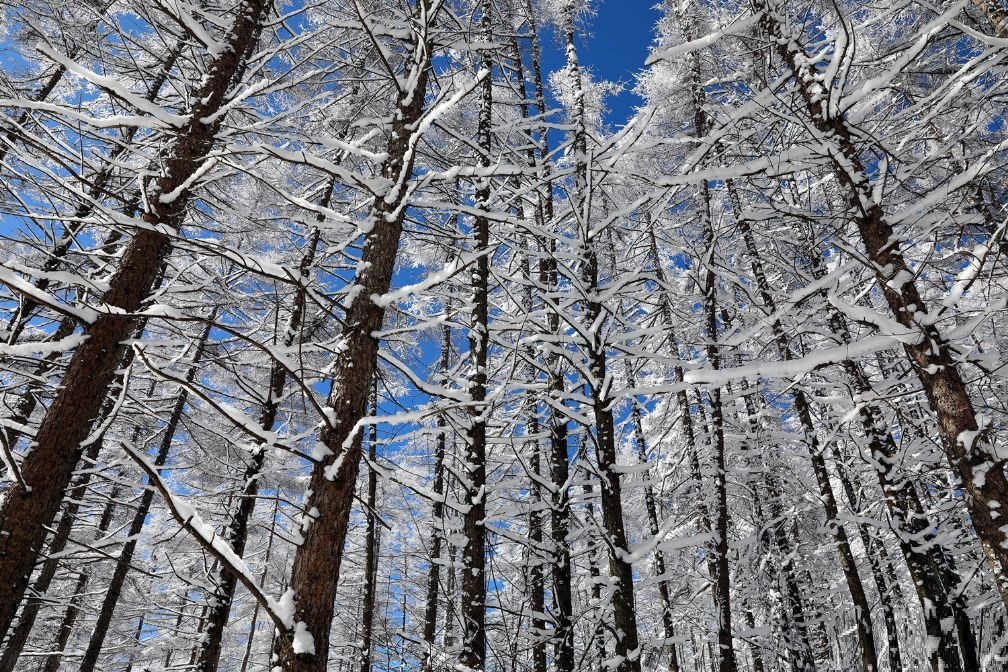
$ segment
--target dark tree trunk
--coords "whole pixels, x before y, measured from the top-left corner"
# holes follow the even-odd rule
[[[56,240],[54,247],[44,262],[41,270],[46,273],[58,270],[80,231],[84,228],[87,218],[93,213],[96,203],[105,195],[109,182],[120,159],[128,150],[137,131],[137,127],[131,125],[116,148],[110,154],[104,165],[91,179],[88,196],[79,203],[73,215],[65,226],[62,236]],[[33,297],[25,295],[16,312],[11,316],[7,329],[7,343],[16,343],[34,313],[41,305]],[[149,88],[145,100],[154,101],[169,75],[181,53],[182,44],[178,43],[167,55],[157,76]],[[43,275],[34,282],[35,289],[46,291],[51,283],[49,277]],[[63,71],[62,66],[56,73],[61,75]],[[0,150],[0,163],[4,157]]]
[[[466,507],[462,529],[466,540],[463,550],[461,605],[463,644],[459,663],[470,670],[482,671],[486,663],[486,524],[486,458],[488,410],[485,405],[487,390],[487,366],[489,342],[489,265],[491,252],[489,230],[490,178],[482,178],[476,181],[473,252],[480,255],[472,272],[472,324],[469,335],[470,360],[469,397],[472,401],[466,443],[464,495]],[[479,164],[484,167],[489,167],[491,147],[491,119],[493,100],[493,78],[489,75],[492,65],[489,51],[484,50],[482,66],[488,73],[482,81],[477,140],[480,151]],[[491,2],[483,2],[480,31],[483,39],[490,42]]]
[[[662,617],[663,636],[667,641],[664,646],[669,652],[668,672],[679,672],[678,656],[674,642],[675,632],[668,583],[666,579],[666,570],[664,554],[658,545],[654,553],[654,569],[658,582],[658,587],[662,608]],[[647,445],[643,430],[641,409],[636,397],[631,400],[631,416],[638,459],[645,465],[648,461]],[[650,534],[656,539],[660,531],[655,495],[650,480],[650,469],[643,471],[645,481],[644,496]],[[631,389],[636,387],[634,376],[628,365],[628,382]]]
[[[793,392],[794,406],[803,430],[803,441],[808,451],[819,491],[821,501],[826,513],[826,526],[834,540],[842,569],[854,607],[855,624],[861,651],[861,665],[864,672],[875,672],[879,669],[870,606],[856,564],[846,531],[839,521],[839,509],[831,483],[831,479],[814,424],[810,403],[801,387],[796,387]],[[742,206],[732,180],[728,180],[727,184],[736,218],[736,223],[742,234],[750,259],[750,263],[765,310],[770,315],[776,314],[776,306],[749,223],[741,216]],[[771,326],[779,357],[785,362],[794,359],[783,326],[779,320],[773,319]]]
[[[95,463],[102,447],[103,436],[95,437],[82,454],[82,464],[85,468],[75,481],[65,502],[62,513],[47,550],[47,557],[32,588],[32,595],[27,598],[16,625],[11,631],[0,660],[0,672],[12,672],[29,637],[42,605],[42,598],[49,590],[60,564],[59,555],[65,548],[93,474],[88,465]],[[113,388],[122,388],[124,374],[129,368],[135,356],[135,350],[124,351]],[[117,401],[116,397],[109,395],[105,400],[98,416],[101,425],[115,408]],[[142,318],[134,330],[134,336],[138,338],[144,332],[146,320]],[[134,430],[132,439],[134,443],[140,439],[141,426],[137,426]],[[154,384],[153,380],[147,392],[148,396],[153,392]]]
[[[922,608],[926,633],[937,643],[928,659],[933,672],[940,669],[956,672],[961,668],[952,633],[941,623],[953,617],[958,621],[940,566],[941,553],[933,531],[934,527],[928,519],[911,480],[896,473],[899,451],[878,408],[872,404],[859,404],[858,417],[868,439],[872,467],[875,471],[891,522]],[[857,363],[847,360],[842,364],[857,395],[870,396],[872,389],[868,377]],[[844,318],[834,310],[829,317],[832,329],[844,344],[852,340]],[[812,255],[807,262],[814,279],[823,277],[820,257]]]
[[[43,672],[57,672],[75,623],[80,611],[79,604],[89,579],[88,571],[80,571],[72,597],[67,607],[63,620],[57,633],[54,652],[46,657]],[[99,536],[107,532],[111,524],[120,489],[116,485],[105,504],[98,525]]]
[[[433,651],[437,622],[437,611],[441,577],[440,576],[442,548],[443,542],[441,528],[444,511],[445,481],[445,458],[448,428],[444,413],[439,413],[437,419],[438,432],[436,440],[434,474],[430,552],[430,564],[427,578],[423,638],[425,648],[422,666],[424,672],[433,672]],[[451,338],[451,328],[446,321],[444,325],[439,367],[442,383],[447,375],[452,351]],[[449,304],[446,308],[446,316],[450,313],[451,309]]]
[[[882,566],[882,558],[873,552],[875,546],[872,542],[866,525],[857,525],[860,537],[864,546],[875,586],[879,596],[887,638],[887,652],[890,669],[896,671],[903,669],[900,647],[900,639],[892,597]],[[855,513],[858,499],[840,454],[835,445],[832,449],[834,463],[848,502]]]
[[[368,446],[368,457],[372,466],[368,471],[366,502],[367,510],[364,590],[361,620],[361,651],[360,672],[371,672],[373,657],[373,634],[377,588],[377,576],[381,542],[376,510],[377,484],[377,473],[374,467],[377,457],[377,425],[371,424]],[[377,380],[372,385],[372,399],[371,403],[372,413],[376,415],[378,411],[377,390]]]
[[[606,658],[606,644],[605,640],[606,620],[606,609],[601,600],[603,579],[597,558],[597,550],[601,543],[599,536],[592,531],[592,527],[596,526],[594,506],[592,502],[594,497],[591,483],[584,483],[583,488],[585,499],[585,508],[590,526],[586,535],[587,552],[591,590],[591,606],[595,612],[593,616],[595,623],[585,655],[593,649],[595,656],[595,664],[589,668],[599,672],[603,669]]]
[[[421,0],[425,25],[420,26],[413,54],[414,89],[400,93],[382,176],[396,184],[392,193],[375,197],[368,216],[373,225],[365,237],[361,261],[355,284],[361,288],[360,298],[347,308],[345,319],[345,350],[334,360],[329,405],[336,420],[322,431],[321,441],[332,453],[332,459],[313,467],[305,511],[317,511],[304,535],[304,540],[295,553],[290,586],[296,595],[294,621],[304,627],[304,635],[296,640],[292,629],[274,639],[275,665],[287,672],[324,672],[327,666],[330,632],[343,549],[358,474],[361,451],[361,433],[357,425],[366,412],[370,387],[377,365],[378,340],[372,335],[381,328],[386,309],[366,297],[384,295],[389,289],[406,211],[402,206],[415,160],[412,143],[413,129],[423,112],[433,46],[430,25],[435,18],[429,11],[431,3]]]
[[[218,669],[224,632],[229,618],[238,578],[219,563],[211,580],[214,589],[208,600],[209,609],[205,619],[206,626],[195,660],[195,671],[200,672],[214,672]],[[243,487],[224,537],[238,558],[243,555],[247,541],[249,523],[255,507],[261,473],[265,464],[267,447],[262,440],[257,440],[244,474]],[[290,317],[281,340],[285,349],[291,347],[301,336],[304,325],[307,286],[320,239],[320,228],[312,227],[299,267],[301,285],[295,293]],[[260,411],[259,425],[266,432],[273,431],[287,380],[286,370],[275,360],[271,362],[268,386]],[[327,208],[330,202],[333,186],[330,181],[319,207]]]
[[[552,615],[554,647],[554,662],[557,672],[574,672],[575,666],[574,631],[570,548],[567,541],[570,529],[568,430],[568,419],[562,409],[566,395],[560,355],[552,350],[546,357],[545,367],[548,378],[548,392],[549,471],[552,487],[552,497],[550,515],[550,536],[554,547],[551,568],[553,603]],[[537,30],[538,18],[530,0],[524,0],[524,11],[530,27],[532,79],[535,89],[536,108],[545,121],[547,109],[541,59],[542,51]],[[555,245],[555,241],[542,245],[539,269],[539,283],[545,291],[557,287],[559,281]],[[539,196],[544,227],[552,227],[554,218],[553,186],[548,176],[544,161],[540,161],[539,175],[544,184]],[[549,151],[549,126],[543,122],[538,131],[540,159]],[[559,334],[559,315],[552,306],[547,306],[547,327],[551,335]]]
[[[530,414],[529,426],[533,444],[533,454],[531,459],[532,481],[529,521],[529,581],[532,640],[533,672],[547,672],[547,656],[544,636],[546,632],[545,609],[545,584],[541,552],[543,537],[541,511],[542,497],[540,481],[541,472],[540,445],[539,441],[540,429],[537,410],[534,406]]]
[[[273,515],[270,520],[270,527],[266,549],[263,564],[263,570],[259,582],[260,585],[264,585],[269,570],[269,566],[276,529],[276,522],[279,509],[279,498],[274,501]],[[247,672],[251,657],[258,619],[261,608],[260,602],[256,601],[253,611],[252,618],[249,627],[248,637],[245,652],[242,661],[240,672]]]

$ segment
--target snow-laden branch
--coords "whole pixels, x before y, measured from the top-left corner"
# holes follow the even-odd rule
[[[266,612],[279,630],[288,631],[295,628],[293,617],[293,600],[289,590],[278,600],[268,595],[254,579],[247,565],[217,533],[213,527],[204,522],[192,506],[175,495],[170,489],[154,466],[148,461],[146,457],[125,442],[119,442],[122,448],[148,476],[149,482],[161,495],[172,516],[193,538],[201,547],[209,553],[239,580]]]

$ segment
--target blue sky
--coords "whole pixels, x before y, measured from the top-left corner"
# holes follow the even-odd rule
[[[590,19],[578,42],[579,57],[584,66],[590,67],[595,78],[625,83],[625,89],[621,95],[609,98],[606,122],[615,127],[625,123],[641,100],[629,90],[633,86],[635,74],[643,69],[648,50],[655,36],[655,27],[660,14],[654,8],[660,4],[660,0],[599,0],[596,4],[596,15]],[[557,40],[544,41],[544,66],[551,71],[563,66],[563,55]]]

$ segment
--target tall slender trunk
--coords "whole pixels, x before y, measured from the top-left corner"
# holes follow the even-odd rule
[[[662,610],[661,617],[664,637],[666,641],[664,647],[669,650],[668,672],[679,672],[679,659],[674,641],[675,631],[669,589],[666,574],[665,558],[660,546],[656,546],[654,553],[654,572],[658,580],[658,587]],[[631,417],[638,459],[643,465],[648,463],[647,445],[643,429],[641,408],[635,395],[631,400]],[[660,531],[655,494],[650,479],[650,468],[642,472],[645,482],[644,497],[650,534],[656,539]],[[636,387],[635,377],[628,363],[627,368],[628,385],[632,389]]]
[[[548,379],[548,401],[547,405],[549,441],[548,462],[552,493],[550,505],[550,536],[553,546],[551,567],[554,662],[557,672],[573,672],[575,668],[574,627],[572,589],[572,568],[568,538],[570,530],[569,463],[568,444],[569,433],[568,420],[563,410],[566,394],[561,357],[555,348],[551,348],[544,360]],[[538,174],[542,187],[538,194],[538,203],[541,207],[543,228],[552,226],[554,219],[554,192],[545,161],[549,151],[549,127],[544,118],[547,112],[543,72],[541,67],[542,51],[539,40],[537,16],[530,0],[524,0],[523,9],[530,26],[531,62],[536,108],[541,118],[538,130],[539,148]],[[539,285],[544,293],[556,289],[559,281],[556,253],[556,242],[552,238],[540,248]],[[546,301],[548,335],[555,336],[560,334],[559,313],[551,301]]]
[[[542,474],[542,457],[540,413],[537,393],[529,393],[530,410],[528,424],[533,453],[531,457],[532,478],[529,518],[529,581],[532,639],[533,672],[547,672],[545,583],[542,543],[543,535],[542,505],[543,499],[541,478]],[[520,92],[521,101],[519,107],[523,122],[528,124],[530,119],[530,106],[524,64],[517,35],[512,38],[511,47],[515,75],[513,84]],[[528,126],[525,131],[528,142],[526,156],[529,167],[541,175],[539,165],[543,152],[537,152],[537,142],[532,127]],[[536,190],[536,199],[532,208],[534,225],[542,231],[545,223],[545,197],[539,186]],[[530,312],[534,309],[533,291],[536,275],[541,281],[543,276],[535,271],[530,257],[526,266],[527,291],[526,308]],[[538,47],[535,25],[529,17],[534,64],[533,69],[537,77],[541,77],[538,64]],[[535,380],[538,370],[550,371],[544,362],[533,367],[528,380]],[[535,249],[533,236],[529,236],[528,250]],[[521,217],[528,219],[524,204],[521,208]],[[529,359],[535,361],[537,354],[533,348]],[[547,131],[545,125],[540,132],[545,139]],[[541,80],[537,86],[541,94]],[[544,264],[546,259],[540,259],[539,264]]]
[[[591,233],[590,216],[592,195],[589,182],[583,84],[575,41],[574,4],[569,2],[565,5],[563,22],[567,59],[567,72],[573,93],[570,114],[572,121],[571,145],[575,166],[571,202],[579,238],[583,281],[585,285],[585,325],[590,327],[586,340],[586,357],[591,379],[586,381],[595,425],[595,446],[600,475],[601,513],[607,537],[610,572],[613,582],[612,603],[614,616],[615,638],[614,654],[619,672],[639,672],[641,668],[639,636],[636,615],[632,564],[627,558],[629,552],[623,514],[622,489],[616,454],[614,418],[612,408],[615,402],[604,383],[607,379],[606,343],[600,325],[604,307],[595,298],[599,293],[598,237]]]
[[[720,672],[736,672],[737,666],[731,631],[730,569],[727,555],[728,539],[727,482],[723,414],[720,388],[713,386],[708,390],[711,402],[715,508],[713,519],[714,589],[718,628],[718,664]],[[717,290],[716,277],[710,262],[714,253],[715,240],[711,218],[711,200],[710,185],[705,181],[701,187],[701,199],[699,216],[705,251],[706,267],[703,272],[702,288],[707,337],[706,353],[710,367],[715,371],[720,368],[717,340]],[[706,113],[706,97],[698,57],[690,53],[692,107],[694,132],[697,138],[704,137],[711,124]],[[692,39],[692,26],[680,10],[676,15],[686,40]]]
[[[290,586],[295,596],[294,628],[282,633],[274,642],[276,665],[286,672],[323,672],[328,664],[329,639],[342,555],[361,456],[361,433],[357,423],[365,416],[371,381],[377,367],[378,340],[373,334],[381,328],[385,312],[384,306],[368,299],[388,293],[406,211],[403,205],[415,159],[414,129],[423,112],[433,48],[431,0],[422,0],[417,4],[418,23],[409,76],[402,80],[415,82],[415,86],[399,94],[382,175],[393,183],[390,193],[376,196],[368,213],[372,226],[364,238],[362,257],[354,283],[361,291],[345,312],[344,350],[334,360],[328,404],[334,420],[323,429],[320,440],[333,455],[313,467],[304,510],[312,512],[304,529],[303,542],[295,552]]]
[[[270,526],[265,554],[263,561],[263,569],[260,577],[259,584],[264,586],[269,569],[269,565],[272,552],[276,529],[276,523],[279,510],[279,497],[274,502],[273,514],[270,520]],[[240,668],[240,672],[247,672],[251,658],[258,619],[261,608],[260,602],[256,601],[254,606],[251,620],[249,627],[247,642],[245,651]]]
[[[60,564],[59,555],[68,543],[73,526],[92,478],[93,470],[85,467],[73,483],[69,495],[65,500],[62,514],[48,546],[46,559],[32,587],[32,593],[27,598],[16,625],[11,631],[0,660],[0,672],[13,672],[34,625],[42,605],[42,598],[49,590]],[[129,349],[124,352],[112,388],[122,388],[125,376],[135,358],[135,350]],[[103,446],[103,436],[97,436],[91,441],[83,452],[81,461],[84,466],[95,463]],[[97,424],[102,425],[117,405],[117,397],[108,395],[99,411]],[[147,321],[142,318],[133,331],[135,337],[142,335]],[[131,438],[134,443],[139,440],[142,427],[137,425]],[[154,380],[147,391],[147,397],[154,391]]]
[[[603,330],[597,329],[591,334],[587,352],[591,381],[588,385],[595,424],[595,439],[597,458],[600,473],[601,513],[609,550],[610,573],[613,579],[612,602],[616,635],[614,654],[619,663],[617,669],[623,672],[638,672],[640,668],[640,648],[636,615],[632,565],[627,558],[629,547],[624,523],[622,487],[616,452],[614,421],[612,410],[615,401],[602,386],[607,377],[606,345],[602,340]],[[586,259],[585,284],[589,296],[595,296],[600,292],[597,257],[591,241],[585,240]],[[586,324],[595,325],[600,322],[603,306],[590,298],[586,303]]]
[[[542,495],[540,482],[541,474],[541,463],[539,438],[540,430],[537,408],[532,407],[529,420],[529,430],[533,443],[533,454],[531,458],[532,480],[529,519],[529,581],[532,644],[533,672],[547,672],[547,656],[544,636],[546,632],[545,609],[545,585],[541,551],[543,539],[543,533],[541,513]]]
[[[732,637],[730,578],[728,547],[727,474],[724,422],[720,387],[713,386],[708,390],[711,404],[712,444],[714,467],[714,487],[715,505],[712,530],[713,534],[712,545],[715,573],[714,580],[715,604],[717,612],[718,662],[719,672],[736,672],[737,666]],[[706,348],[709,366],[716,371],[721,367],[717,343],[718,338],[717,319],[717,290],[715,272],[709,264],[705,272],[703,290],[708,343]],[[703,184],[702,218],[707,259],[712,255],[715,242],[709,215],[710,197],[708,186]]]
[[[127,538],[119,556],[80,665],[79,672],[94,672],[116,607],[120,598],[126,577],[131,567],[138,539],[150,511],[155,491],[149,479],[130,525]],[[188,398],[188,387],[181,388],[163,431],[162,440],[154,461],[154,466],[159,468],[165,465]],[[192,384],[203,356],[216,313],[214,309],[196,344],[191,364],[185,375],[186,384]]]
[[[798,642],[792,650],[792,669],[796,672],[816,672],[816,663],[812,643],[812,637],[808,628],[808,618],[798,579],[794,552],[783,523],[785,519],[784,508],[782,504],[783,494],[777,477],[768,468],[765,480],[773,522],[771,534],[780,558],[781,569],[780,574],[784,583],[791,623],[798,637]]]
[[[590,606],[595,612],[593,618],[595,625],[591,633],[589,644],[584,655],[587,656],[591,649],[595,652],[595,665],[589,668],[599,672],[603,669],[606,658],[606,643],[605,639],[606,621],[606,612],[605,607],[602,603],[602,584],[605,580],[601,577],[601,571],[599,566],[597,549],[602,544],[602,540],[589,528],[586,538],[591,592]],[[583,485],[585,505],[589,525],[595,526],[595,510],[592,502],[594,497],[592,484],[588,482]]]
[[[911,480],[897,473],[899,450],[877,405],[861,401],[858,405],[858,418],[867,438],[872,467],[875,471],[893,529],[896,534],[922,609],[926,632],[933,646],[929,645],[928,657],[932,672],[942,669],[954,672],[960,669],[959,658],[951,632],[941,624],[955,617],[955,609],[936,560],[936,554],[940,554],[939,541],[933,533],[934,527],[928,519]],[[849,378],[855,394],[868,399],[872,393],[871,383],[859,364],[847,359],[842,365]],[[838,311],[832,310],[829,315],[830,326],[843,343],[853,342],[845,320]],[[818,280],[824,275],[820,256],[813,254],[806,261],[813,277]]]
[[[218,563],[211,579],[212,590],[208,600],[209,609],[205,621],[206,626],[195,660],[195,671],[200,672],[216,672],[219,665],[224,631],[228,621],[237,585],[237,577]],[[251,457],[244,474],[242,491],[223,537],[238,557],[243,556],[247,540],[249,524],[255,507],[261,473],[265,464],[267,447],[260,438],[251,449]],[[294,296],[290,315],[281,341],[285,350],[301,339],[305,318],[307,286],[321,236],[320,228],[315,226],[311,229],[299,266],[300,285]],[[260,410],[259,425],[265,432],[271,432],[274,428],[287,380],[287,372],[280,362],[273,360],[270,366],[268,385]],[[328,208],[334,184],[330,181],[319,204],[320,208]]]
[[[378,562],[380,553],[380,529],[378,525],[376,509],[377,503],[377,472],[373,466],[368,470],[366,504],[367,508],[364,591],[361,618],[361,649],[360,672],[371,672],[373,657],[373,635],[377,589]],[[377,424],[371,424],[368,446],[368,456],[371,465],[375,464],[377,457]],[[372,384],[372,397],[371,406],[373,414],[377,415],[378,410],[377,391],[377,379]]]
[[[149,185],[148,209],[142,217],[149,226],[137,231],[126,249],[103,302],[116,310],[101,312],[85,329],[86,340],[76,349],[68,365],[61,388],[36,433],[36,445],[23,462],[22,475],[30,490],[19,484],[10,489],[0,508],[0,639],[7,635],[50,525],[82,454],[82,443],[94,426],[95,418],[114,379],[124,340],[136,322],[134,315],[149,296],[155,280],[172,247],[168,231],[176,231],[184,219],[190,195],[185,187],[201,165],[214,144],[225,115],[219,113],[248,53],[257,41],[269,4],[268,0],[244,0],[229,34],[226,47],[221,49],[199,88],[188,98],[193,102],[184,125],[177,132],[165,152],[163,177]],[[178,198],[160,198],[178,191]]]
[[[444,413],[439,413],[436,421],[438,431],[436,439],[431,527],[430,556],[426,590],[423,638],[425,648],[422,666],[423,672],[433,672],[433,652],[437,622],[437,611],[441,577],[440,572],[443,540],[441,530],[444,514],[445,480],[445,459],[448,429]],[[452,351],[451,330],[447,320],[442,329],[442,340],[439,371],[442,383],[447,376]],[[445,308],[446,318],[451,314],[451,308],[449,303]]]
[[[792,667],[797,672],[815,672],[815,662],[805,614],[805,607],[795,570],[795,554],[782,525],[784,518],[780,486],[775,476],[767,469],[761,448],[756,441],[760,430],[758,421],[760,408],[756,400],[760,398],[758,390],[751,388],[749,382],[743,379],[740,386],[748,432],[745,436],[743,453],[753,459],[759,471],[766,471],[765,485],[770,493],[771,522],[773,543],[780,558],[780,577],[785,585],[789,610],[789,621],[798,639],[792,653]],[[753,643],[752,649],[755,668],[762,669],[764,665],[758,647]],[[755,520],[760,521],[765,520],[761,503],[755,499]],[[722,329],[728,329],[730,322],[726,308],[721,308]],[[754,620],[750,610],[746,608],[744,612],[748,628]],[[736,354],[735,366],[742,366],[741,358]],[[734,392],[729,384],[729,393]],[[753,483],[754,489],[759,486]]]
[[[873,552],[875,545],[869,537],[867,525],[856,525],[864,548],[881,605],[887,638],[887,654],[890,670],[903,670],[899,633],[893,601],[882,565],[882,558]],[[832,456],[841,484],[850,506],[856,513],[857,497],[848,473],[844,466],[842,457],[834,443],[832,447]]]
[[[93,212],[96,204],[105,194],[109,183],[121,158],[126,154],[139,128],[132,125],[126,132],[116,148],[109,155],[104,164],[91,179],[87,197],[81,200],[43,264],[41,270],[47,274],[59,269],[77,236],[87,223],[87,219]],[[39,302],[30,295],[25,295],[7,324],[7,343],[16,343],[34,313],[39,307]],[[145,99],[152,102],[156,99],[181,54],[183,43],[179,41],[167,55],[158,74],[149,87]],[[46,291],[52,282],[48,275],[43,275],[34,282],[35,289]]]
[[[453,548],[449,547],[449,561],[447,565],[448,570],[447,575],[445,597],[444,630],[443,641],[445,650],[449,652],[455,647],[455,636],[454,632],[456,620],[455,607],[457,583],[456,558],[456,553]]]
[[[472,403],[466,440],[464,496],[466,506],[463,527],[466,542],[463,549],[462,600],[463,645],[459,663],[470,670],[483,670],[486,662],[486,633],[485,628],[486,606],[486,455],[488,410],[485,406],[487,391],[487,368],[489,341],[489,311],[488,307],[490,248],[489,230],[490,182],[488,176],[476,180],[473,252],[479,255],[472,273],[472,324],[469,335],[470,360],[469,397]],[[483,168],[489,167],[491,147],[491,118],[493,102],[493,78],[487,75],[482,82],[477,138],[480,155],[478,161]],[[490,40],[491,2],[482,3],[480,34],[487,44]],[[489,73],[492,65],[489,51],[484,49],[481,66]]]

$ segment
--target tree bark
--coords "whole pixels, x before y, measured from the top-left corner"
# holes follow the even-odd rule
[[[237,577],[218,563],[210,583],[215,587],[208,599],[209,608],[205,622],[206,626],[195,660],[195,671],[200,672],[216,672],[219,665],[224,631],[228,621],[237,585]],[[265,464],[267,447],[262,440],[257,440],[251,451],[251,457],[244,474],[242,491],[228,527],[224,533],[224,538],[238,557],[243,556],[247,540],[249,523],[255,507],[261,473]],[[320,228],[316,226],[310,230],[307,244],[299,264],[300,285],[294,296],[291,314],[281,341],[286,350],[300,339],[304,324],[306,304],[306,288],[320,239]],[[266,432],[273,431],[287,380],[286,369],[275,359],[270,366],[268,388],[260,409],[259,425]],[[319,207],[327,208],[330,202],[333,186],[330,181]]]
[[[489,342],[489,260],[492,253],[489,228],[490,180],[485,177],[476,180],[473,252],[479,255],[471,275],[473,291],[471,304],[472,320],[469,336],[470,361],[469,396],[472,403],[469,412],[465,462],[465,506],[463,531],[466,541],[463,551],[462,580],[462,604],[463,644],[459,663],[469,670],[482,671],[486,664],[486,497],[486,458],[488,409],[485,404],[487,392],[487,366]],[[477,132],[477,142],[480,152],[478,163],[485,168],[490,165],[492,108],[493,104],[493,78],[488,74],[482,81]],[[482,2],[480,27],[481,39],[490,43],[491,3]],[[488,50],[483,49],[482,66],[489,74],[493,64]]]
[[[79,574],[77,582],[74,589],[73,596],[67,606],[62,623],[59,628],[54,652],[46,657],[43,672],[58,672],[60,664],[80,609],[79,603],[89,580],[88,571],[82,570]],[[105,504],[98,526],[99,536],[108,531],[119,495],[120,489],[117,485]]]
[[[438,432],[436,439],[433,493],[430,551],[430,563],[427,580],[424,620],[423,640],[426,648],[422,665],[423,672],[433,672],[433,652],[437,622],[437,611],[440,586],[440,567],[443,543],[441,529],[444,510],[445,482],[444,482],[447,424],[443,413],[439,413],[437,419]],[[447,375],[451,356],[451,328],[446,320],[442,330],[443,334],[439,369],[442,382]],[[446,317],[452,309],[446,305]]]
[[[814,425],[810,403],[801,387],[795,387],[793,391],[793,401],[803,432],[803,440],[810,457],[820,496],[826,515],[826,525],[836,545],[840,563],[854,607],[854,616],[861,653],[861,666],[864,672],[877,672],[879,667],[870,608],[845,528],[839,523],[839,509],[831,482],[831,478]],[[770,315],[774,315],[777,309],[749,223],[741,216],[742,205],[732,180],[728,180],[727,185],[736,218],[736,223],[742,234],[750,259],[750,263],[765,310]],[[778,354],[783,361],[791,361],[793,357],[782,324],[777,318],[771,324],[773,339],[777,346]]]
[[[86,219],[93,213],[96,202],[104,196],[117,164],[130,147],[138,127],[131,126],[108,157],[100,170],[92,177],[87,198],[80,201],[69,222],[64,227],[63,234],[57,239],[51,252],[44,262],[41,270],[46,274],[59,269],[77,236],[87,223]],[[6,343],[11,344],[16,342],[39,306],[38,300],[26,295],[8,322]],[[181,53],[183,43],[179,42],[168,54],[157,76],[149,88],[145,99],[152,102],[156,99]],[[34,283],[35,288],[44,292],[49,288],[51,281],[48,276],[41,276]],[[4,159],[0,152],[0,163]],[[58,72],[63,73],[62,65]]]
[[[668,672],[679,672],[680,667],[676,647],[674,642],[675,632],[668,583],[666,579],[666,568],[664,554],[658,545],[654,552],[654,571],[658,581],[658,587],[662,608],[661,618],[664,638],[668,640],[665,644],[669,651]],[[635,395],[631,400],[631,417],[638,459],[643,465],[648,463],[647,445],[643,429],[641,408]],[[650,468],[642,472],[645,481],[644,496],[650,534],[656,539],[660,531],[655,495],[650,480]],[[635,377],[628,364],[627,369],[628,384],[631,389],[636,387]]]
[[[336,357],[331,378],[332,385],[328,403],[334,419],[322,432],[320,439],[334,458],[314,465],[309,483],[303,541],[295,553],[290,586],[295,595],[294,623],[303,630],[297,639],[291,629],[274,639],[275,665],[285,672],[325,672],[328,655],[330,632],[343,549],[358,472],[361,453],[361,433],[357,423],[365,416],[370,387],[377,365],[378,341],[373,334],[381,328],[386,309],[369,299],[389,291],[406,209],[402,207],[414,163],[413,128],[423,113],[433,47],[430,30],[432,2],[421,0],[418,5],[419,21],[412,58],[413,76],[402,81],[415,81],[415,88],[400,93],[382,175],[394,184],[391,194],[375,196],[369,215],[372,226],[364,238],[362,257],[354,284],[361,288],[357,299],[347,307],[345,317],[345,350]]]

